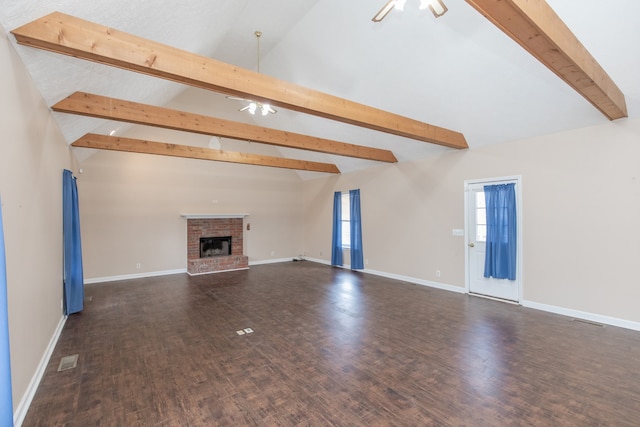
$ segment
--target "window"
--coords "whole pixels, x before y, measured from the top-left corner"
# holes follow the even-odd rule
[[[346,248],[350,248],[350,197],[349,192],[341,192],[341,210],[342,230],[341,243],[342,247]]]
[[[476,198],[476,236],[475,238],[477,242],[485,242],[486,240],[487,227],[486,214],[485,193],[482,191],[475,192]]]

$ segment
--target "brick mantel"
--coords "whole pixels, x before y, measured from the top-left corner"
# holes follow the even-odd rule
[[[248,257],[244,255],[243,234],[243,218],[249,214],[185,214],[181,216],[187,219],[187,273],[191,275],[243,269],[248,269]],[[200,237],[224,237],[232,236],[231,255],[200,258]]]

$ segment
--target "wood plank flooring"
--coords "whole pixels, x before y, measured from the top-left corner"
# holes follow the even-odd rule
[[[249,270],[190,277],[185,274],[87,285],[85,311],[69,318],[22,426],[608,426],[640,426],[640,333],[619,328],[590,325],[559,316],[504,303],[405,283],[304,261],[256,266]],[[77,368],[56,372],[61,357],[79,353]],[[240,336],[235,331],[251,327],[255,332]]]

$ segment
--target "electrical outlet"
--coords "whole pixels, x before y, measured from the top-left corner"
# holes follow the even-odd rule
[[[367,257],[365,260],[365,265],[368,265],[369,263],[369,261]]]
[[[141,269],[141,263],[138,262],[136,265],[136,269]]]
[[[437,278],[438,277],[441,277],[441,272],[440,270],[436,270],[435,274]]]
[[[271,253],[271,256],[275,256],[275,251],[271,251],[270,255]]]

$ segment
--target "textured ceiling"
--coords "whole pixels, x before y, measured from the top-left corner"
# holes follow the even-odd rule
[[[437,20],[427,11],[417,11],[417,0],[408,1],[404,13],[392,12],[382,23],[372,23],[371,18],[387,0],[224,0],[88,1],[0,0],[0,23],[6,32],[51,12],[58,11],[255,71],[257,64],[255,30],[262,30],[260,73],[463,133],[471,149],[490,144],[514,140],[607,122],[606,118],[571,88],[462,0],[445,0],[450,12]],[[269,117],[253,117],[237,111],[242,105],[215,93],[53,53],[15,45],[48,106],[79,90],[239,121],[347,142],[392,150],[400,162],[448,150],[429,144],[281,109]],[[605,3],[594,0],[547,0],[625,94],[630,118],[638,113],[640,105],[640,27],[634,20],[640,13],[638,0],[613,0]],[[254,152],[336,164],[344,172],[370,167],[377,162],[222,139],[222,149]],[[157,130],[54,112],[63,134],[69,143],[88,132],[105,133],[116,130],[117,135],[159,135]],[[167,131],[162,141],[180,143],[181,133]],[[209,144],[209,136],[188,137],[189,143]],[[80,161],[93,151],[73,148]],[[301,177],[314,177],[316,173],[300,172]]]

